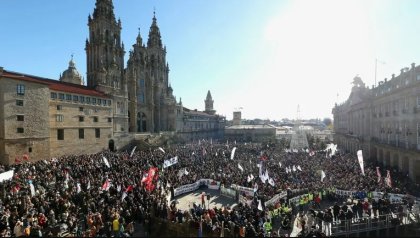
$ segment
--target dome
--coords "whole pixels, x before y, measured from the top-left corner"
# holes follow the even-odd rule
[[[67,69],[63,72],[61,78],[60,76],[60,81],[65,82],[82,85],[82,78],[80,74],[77,70],[75,66],[75,64],[72,56],[72,59],[70,60],[68,69]]]

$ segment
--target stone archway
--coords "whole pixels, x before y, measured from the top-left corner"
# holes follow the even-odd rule
[[[137,117],[137,132],[146,132],[147,130],[147,118],[145,114],[146,113],[140,112],[138,112]]]
[[[115,151],[115,143],[113,139],[111,139],[110,141],[109,139],[108,147],[110,151]]]

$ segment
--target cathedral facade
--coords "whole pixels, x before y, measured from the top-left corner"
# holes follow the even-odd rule
[[[93,15],[88,16],[89,38],[86,42],[87,66],[87,86],[94,88],[111,96],[116,105],[114,113],[114,133],[135,132],[145,132],[156,133],[162,131],[175,131],[175,107],[176,101],[171,87],[168,83],[169,66],[166,60],[166,48],[162,43],[160,32],[155,15],[153,17],[146,46],[143,42],[140,32],[132,49],[129,53],[127,68],[124,68],[124,46],[121,42],[121,21],[115,19],[112,0],[97,0]]]

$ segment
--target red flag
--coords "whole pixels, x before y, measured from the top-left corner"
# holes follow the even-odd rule
[[[145,181],[146,185],[146,189],[149,191],[150,191],[154,190],[155,186],[153,183],[154,180],[158,178],[158,172],[157,174],[158,168],[154,167],[149,169],[148,175]]]
[[[23,157],[24,160],[29,161],[29,156],[26,154],[24,154]]]
[[[381,179],[381,174],[379,168],[380,167],[376,167],[376,170],[378,178],[378,183],[380,183]]]
[[[16,193],[19,192],[20,188],[20,186],[21,185],[17,184],[16,185],[12,187],[11,191],[12,193]]]
[[[266,155],[262,155],[260,158],[260,160],[265,161],[268,159]]]
[[[141,182],[142,183],[146,182],[146,181],[148,177],[148,173],[146,172],[144,172],[143,175]]]
[[[110,187],[110,184],[109,179],[106,179],[106,180],[102,187],[102,190],[104,190],[108,191]]]
[[[125,192],[127,193],[133,190],[133,186],[131,185],[130,185],[126,188]]]

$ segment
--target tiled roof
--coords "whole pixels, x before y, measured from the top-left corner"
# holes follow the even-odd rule
[[[48,85],[49,89],[51,90],[71,93],[78,94],[94,96],[110,98],[102,92],[96,90],[86,86],[68,83],[36,76],[20,73],[9,71],[3,70],[3,77],[30,82],[43,84]]]

